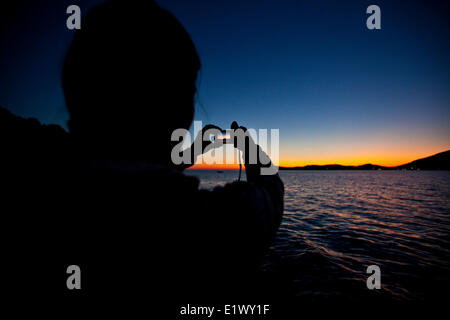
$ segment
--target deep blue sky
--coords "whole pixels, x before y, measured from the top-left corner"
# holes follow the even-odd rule
[[[395,164],[450,148],[450,44],[449,6],[425,1],[291,1],[284,0],[256,1],[212,1],[160,0],[159,4],[173,13],[190,33],[202,61],[199,90],[196,119],[217,124],[225,128],[234,120],[252,128],[280,128],[281,161],[298,164],[331,162],[346,163],[374,162],[382,164]],[[34,1],[3,12],[0,17],[3,23],[0,36],[0,104],[20,116],[33,116],[45,123],[56,123],[66,126],[67,115],[60,83],[60,72],[65,53],[73,35],[66,27],[66,6],[77,3],[85,14],[97,1],[71,1]],[[382,30],[367,30],[365,9],[372,3],[381,7]]]

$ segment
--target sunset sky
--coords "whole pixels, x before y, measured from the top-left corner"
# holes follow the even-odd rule
[[[381,9],[381,30],[367,30],[365,9],[374,1],[268,1],[207,1],[159,0],[159,4],[173,13],[190,33],[200,55],[202,67],[199,77],[195,119],[228,128],[234,119],[249,128],[280,129],[280,166],[300,166],[310,164],[332,164],[357,165],[367,163],[394,166],[450,149],[450,34],[449,5],[422,1],[375,1]],[[0,32],[0,105],[21,116],[33,116],[45,123],[57,123],[66,127],[67,117],[60,82],[60,72],[65,53],[73,35],[66,27],[66,6],[78,3],[83,14],[98,1],[70,1],[38,1],[10,10],[1,10],[2,28]]]

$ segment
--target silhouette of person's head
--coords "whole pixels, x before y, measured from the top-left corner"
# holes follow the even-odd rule
[[[154,162],[167,162],[170,157],[171,146],[170,135],[175,128],[189,128],[193,120],[197,73],[200,67],[200,61],[193,42],[186,31],[173,15],[158,6],[152,1],[130,1],[112,0],[95,8],[83,19],[80,30],[76,32],[65,59],[62,75],[62,82],[70,119],[68,124],[72,137],[90,152],[99,152],[95,155],[125,159],[146,160]]]

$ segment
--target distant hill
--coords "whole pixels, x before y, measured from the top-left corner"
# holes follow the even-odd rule
[[[280,170],[450,170],[450,150],[443,152],[425,158],[416,160],[406,164],[394,167],[388,167],[370,164],[366,164],[358,166],[346,166],[334,164],[328,165],[309,165],[301,167],[279,167]]]
[[[450,170],[450,150],[442,152],[429,157],[424,158],[416,160],[412,162],[396,167],[397,169],[418,170]]]

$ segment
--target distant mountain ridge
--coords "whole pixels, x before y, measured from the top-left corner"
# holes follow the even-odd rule
[[[450,150],[449,150],[424,158],[420,159],[398,166],[390,167],[371,164],[366,164],[358,166],[347,166],[335,164],[325,165],[309,165],[301,167],[279,167],[280,170],[450,170]]]
[[[448,150],[425,158],[419,159],[403,165],[395,167],[399,169],[416,170],[450,170],[450,150]]]

